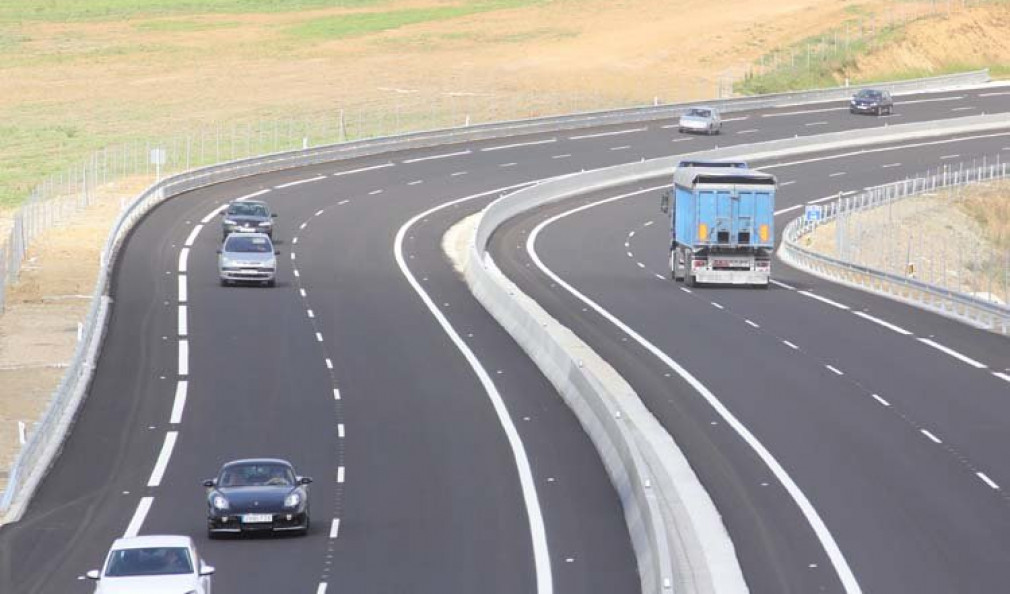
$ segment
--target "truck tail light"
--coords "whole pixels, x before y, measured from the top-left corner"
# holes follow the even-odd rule
[[[692,262],[692,268],[702,268],[706,265],[707,261],[703,259],[693,259]]]
[[[700,241],[706,241],[708,238],[708,226],[704,223],[700,223],[698,227],[698,237]]]
[[[767,242],[769,238],[769,227],[766,223],[759,226],[759,236],[762,242]]]

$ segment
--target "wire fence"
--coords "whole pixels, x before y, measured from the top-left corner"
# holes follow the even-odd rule
[[[1010,194],[1010,166],[1000,154],[964,163],[944,164],[915,177],[873,188],[821,205],[808,205],[804,216],[789,223],[784,234],[782,255],[790,262],[826,277],[866,287],[967,319],[976,324],[1003,333],[1010,333],[1010,252],[1002,220]],[[989,214],[995,229],[988,236],[979,222]]]

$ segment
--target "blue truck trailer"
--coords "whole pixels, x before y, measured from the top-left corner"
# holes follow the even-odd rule
[[[703,284],[745,285],[767,287],[770,279],[771,257],[774,247],[774,213],[777,182],[775,176],[751,169],[743,162],[682,161],[678,166],[673,178],[673,190],[663,198],[663,210],[671,216],[670,268],[672,278],[677,281],[683,280],[688,286]]]

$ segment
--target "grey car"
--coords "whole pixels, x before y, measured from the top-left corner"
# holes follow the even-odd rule
[[[678,127],[680,132],[692,132],[708,134],[719,134],[721,127],[721,118],[718,110],[710,107],[691,107],[679,119]]]
[[[263,233],[233,233],[226,238],[219,252],[219,274],[221,285],[227,285],[241,283],[251,283],[264,284],[271,287],[275,286],[277,258],[280,252],[275,250],[270,237]]]
[[[222,213],[222,239],[226,238],[229,234],[237,232],[255,232],[264,233],[273,238],[273,220],[277,215],[271,212],[269,207],[265,202],[248,200],[231,202]]]

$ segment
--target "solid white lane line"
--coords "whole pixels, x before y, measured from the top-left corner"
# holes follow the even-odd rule
[[[803,208],[804,208],[805,204],[800,204],[794,206],[782,209],[774,212],[775,216]]]
[[[341,394],[339,389],[334,388],[333,391],[333,395],[335,400],[341,400]]]
[[[381,189],[377,189],[379,190],[374,190],[369,192],[368,195],[370,195],[370,196],[382,194],[385,191]]]
[[[189,369],[188,365],[189,359],[189,347],[188,340],[179,340],[178,349],[178,375],[187,377]]]
[[[795,287],[789,285],[785,283],[772,279],[770,279],[769,282],[775,285],[788,290],[796,290]]]
[[[620,151],[629,149],[632,147],[629,145],[622,145],[624,146],[612,147],[608,150],[612,151]]]
[[[649,188],[580,206],[554,216],[538,224],[527,239],[527,253],[541,272],[584,304],[609,321],[626,335],[632,338],[693,387],[698,394],[704,398],[713,409],[752,449],[776,478],[797,505],[814,532],[836,572],[845,591],[850,594],[860,593],[861,589],[856,578],[837,543],[811,502],[775,457],[741,421],[727,408],[723,402],[692,374],[658,347],[643,337],[621,320],[577,290],[544,264],[535,249],[537,237],[544,228],[558,220],[593,207],[654,191],[658,188]]]
[[[282,189],[296,186],[326,179],[327,176],[322,175],[311,178],[303,179],[274,186],[275,189]]]
[[[975,360],[952,349],[927,338],[918,338],[917,340],[934,348],[946,354],[972,366],[979,369],[984,369],[988,366]]]
[[[332,520],[329,536],[330,539],[334,539],[338,538],[339,530],[340,518],[336,518]]]
[[[615,131],[591,134],[574,136],[569,137],[569,140],[576,140],[596,138],[621,135],[641,132],[649,130],[647,127],[638,127],[640,128],[627,129]]]
[[[338,424],[338,437],[340,438],[344,438],[345,436],[345,426],[342,422],[341,424]]]
[[[147,485],[149,487],[156,487],[160,486],[162,480],[174,448],[178,435],[178,431],[168,431],[164,442]]]
[[[334,368],[333,365],[332,361],[330,358],[326,358],[325,360],[325,364],[327,368],[332,370]]]
[[[838,177],[843,176],[847,174],[847,172],[835,172],[830,174],[829,173],[829,177]]]
[[[345,466],[339,466],[337,472],[337,484],[341,484],[345,482]]]
[[[238,198],[234,199],[234,201],[244,201],[249,200],[268,193],[272,190],[268,188],[264,189],[248,194],[244,195]]]
[[[789,347],[790,348],[795,350],[799,350],[799,347],[793,343],[790,343],[792,342],[786,340],[782,340],[782,343]]]
[[[322,582],[318,585],[317,589],[316,594],[326,594],[327,590],[327,584],[326,582]]]
[[[340,201],[336,204],[339,206],[345,205],[351,202],[350,201],[349,199],[345,199]]]
[[[471,154],[471,150],[465,150],[456,152],[423,157],[404,160],[403,163],[406,164],[416,163],[426,161],[435,160],[467,155]]]
[[[937,444],[942,444],[942,441],[932,433],[925,429],[920,429],[920,432],[925,436],[932,441]]]
[[[452,177],[467,175],[469,173],[466,171],[458,171],[460,172],[455,172],[451,174],[451,178]]]
[[[185,247],[180,250],[178,265],[178,271],[181,275],[187,273],[188,263],[188,258],[190,249]]]
[[[307,295],[306,290],[303,288],[299,289],[299,290],[301,297],[305,298]]]
[[[191,231],[184,244],[185,247],[191,247],[195,241],[197,237],[203,228],[203,224],[197,224]]]
[[[745,319],[745,323],[755,328],[760,328],[760,326],[756,323],[748,319]]]
[[[976,472],[976,476],[984,482],[991,488],[995,490],[999,490],[1000,488],[998,484],[993,481],[985,474],[981,472]]]
[[[307,222],[303,222],[299,227],[300,230],[304,230],[307,226],[308,223]]]
[[[890,168],[899,167],[903,164],[901,163],[892,163],[888,164],[885,164],[880,167],[884,168]]]
[[[188,309],[186,305],[180,305],[178,308],[178,319],[177,323],[178,329],[178,335],[183,337],[188,335]]]
[[[555,138],[526,142],[482,148],[480,152],[490,152],[514,148],[539,145],[554,143],[558,140]]]
[[[910,335],[913,333],[900,327],[860,311],[854,311],[853,313],[858,316],[898,333],[904,335]]]
[[[143,497],[140,501],[137,508],[134,513],[123,536],[126,537],[133,537],[138,535],[140,530],[153,503],[155,497]]]
[[[313,310],[309,309],[307,311],[307,317],[311,319],[315,317],[314,314]]]
[[[348,175],[381,169],[390,167],[394,166],[394,163],[386,163],[384,164],[366,167],[345,171],[332,173],[331,176],[336,177]]]
[[[417,214],[400,227],[396,235],[394,245],[394,255],[401,272],[415,292],[474,371],[494,409],[513,455],[525,507],[534,560],[536,594],[553,594],[553,582],[551,562],[544,519],[530,462],[521,437],[498,389],[480,360],[462,338],[408,267],[403,248],[408,231],[418,222],[436,212],[483,197],[497,195],[512,189],[530,185],[526,183],[504,188],[500,188],[449,201]]]
[[[723,310],[724,308],[723,306],[716,302],[711,302],[712,305],[718,309]]]
[[[213,210],[202,219],[201,220],[201,224],[208,224],[222,212],[227,206],[227,204],[218,207]]]
[[[778,186],[783,187],[795,184],[797,180],[788,180],[790,181],[785,181],[780,183]]]
[[[323,337],[321,333],[318,332],[315,334],[317,342],[323,342]]]
[[[178,301],[181,303],[186,303],[188,299],[187,280],[187,275],[180,275],[178,278]]]
[[[875,394],[871,394],[873,398],[877,400],[880,404],[886,407],[890,407],[890,403],[889,402],[878,395],[874,393]]]
[[[550,157],[555,160],[559,159],[563,159],[568,158],[572,156],[571,154],[563,154],[559,155],[557,155]]]
[[[945,155],[940,157],[941,160],[948,160],[958,158],[960,157],[960,154],[952,154],[948,155]]]
[[[837,375],[841,376],[845,374],[844,373],[835,367],[831,365],[825,365],[826,368]]]
[[[517,163],[515,162],[510,162],[508,163],[500,164],[499,167],[503,168],[507,168],[512,167],[517,165]]]
[[[808,291],[798,291],[798,294],[806,296],[822,302],[842,310],[850,310],[850,307],[832,300],[810,292]]]
[[[170,424],[177,424],[181,423],[182,418],[188,393],[188,381],[184,380],[177,381],[178,382],[170,418]]]
[[[324,209],[320,209],[313,215],[317,217],[323,214],[324,213]]]
[[[993,375],[1007,382],[1010,382],[1010,375],[1009,375],[1005,373],[997,372],[993,372]]]

